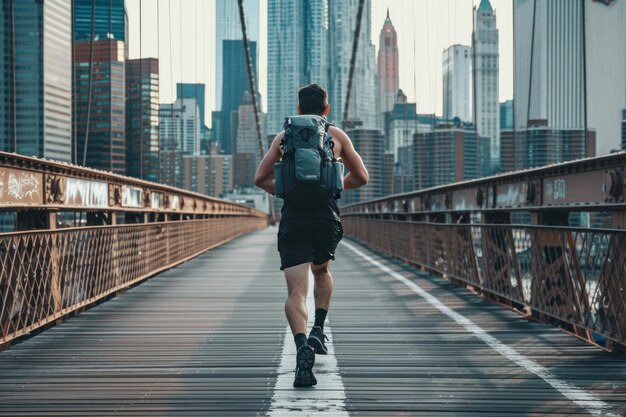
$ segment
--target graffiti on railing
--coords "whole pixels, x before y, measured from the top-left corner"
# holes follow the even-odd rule
[[[43,202],[43,178],[41,174],[5,168],[0,170],[0,202],[5,203],[12,203],[17,202],[29,204]]]

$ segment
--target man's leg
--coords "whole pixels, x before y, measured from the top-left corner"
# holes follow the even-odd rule
[[[288,291],[288,296],[285,306],[285,311],[296,345],[296,373],[294,383],[294,387],[309,387],[317,384],[317,380],[313,374],[312,370],[315,360],[315,354],[313,348],[308,346],[306,334],[307,322],[307,316],[306,301],[308,289],[308,283],[309,263],[305,263],[296,266],[284,269]]]
[[[316,265],[312,264],[312,270],[314,277],[314,288],[315,304],[316,308],[315,313],[315,322],[308,339],[308,344],[314,348],[316,354],[327,354],[327,349],[324,342],[326,337],[323,332],[324,324],[328,311],[332,294],[333,286],[333,279],[329,269],[330,260],[320,265]]]
[[[330,264],[330,260],[321,265],[311,265],[311,269],[314,277],[314,288],[315,306],[316,310],[321,309],[328,311],[333,289],[333,279],[329,270]]]
[[[306,301],[308,290],[308,281],[309,263],[299,265],[284,269],[284,272],[287,284],[288,296],[285,306],[285,312],[293,335],[302,334],[306,333],[308,316],[307,315]]]

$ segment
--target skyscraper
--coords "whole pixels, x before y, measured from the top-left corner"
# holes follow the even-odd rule
[[[176,85],[177,91],[176,95],[177,99],[193,99],[197,101],[199,112],[200,118],[201,128],[205,126],[205,84],[199,83],[194,84],[188,83],[177,83]]]
[[[222,109],[223,87],[223,40],[242,40],[242,34],[237,1],[229,0],[216,0],[216,86],[215,90],[216,98],[216,110]],[[248,40],[257,42],[260,38],[260,0],[244,0],[243,5],[246,21]]]
[[[471,119],[470,71],[471,61],[471,47],[462,45],[453,45],[443,51],[443,118],[450,120],[457,117],[464,122],[469,122]]]
[[[516,130],[523,129],[537,120],[546,120],[548,128],[569,130],[586,128],[590,131],[595,130],[597,154],[602,155],[620,147],[621,112],[626,106],[626,24],[626,2],[620,1],[514,0],[514,28],[515,70],[514,87]]]
[[[330,42],[330,86],[329,91],[331,108],[329,118],[339,123],[342,122],[348,83],[349,72],[358,7],[358,2],[351,0],[333,0],[329,2]],[[348,118],[350,120],[358,119],[362,121],[365,128],[373,128],[378,127],[379,119],[376,114],[376,67],[375,48],[371,41],[371,0],[365,0],[355,65]]]
[[[474,9],[474,29],[473,38],[474,48],[473,77],[475,90],[474,94],[475,106],[473,114],[479,136],[490,138],[491,162],[494,167],[498,167],[500,158],[499,99],[499,37],[496,25],[496,16],[488,0],[481,0],[479,7]]]
[[[329,32],[328,0],[295,1],[291,0],[268,0],[268,27],[272,28],[268,33],[268,75],[268,85],[267,134],[275,134],[282,130],[285,117],[297,113],[297,92],[300,87],[312,83],[317,83],[329,89]],[[334,115],[340,114],[332,110]]]
[[[499,121],[500,130],[505,129],[513,129],[513,100],[507,100],[500,103],[500,123]]]
[[[377,112],[378,115],[393,110],[394,105],[399,88],[399,56],[397,42],[397,34],[389,16],[389,12],[387,9],[387,16],[379,36],[379,46],[377,66],[377,102],[378,107]]]
[[[91,41],[76,42],[74,46],[75,88],[74,94],[75,106],[75,118],[77,150],[77,162],[92,168],[100,169],[122,174],[126,174],[125,105],[125,76],[124,43],[116,40],[102,40],[93,42],[93,56],[91,56]]]
[[[239,40],[223,40],[223,86],[222,95],[221,120],[220,124],[221,136],[220,145],[223,151],[228,154],[233,153],[233,149],[232,144],[235,139],[232,132],[230,120],[232,112],[237,110],[241,103],[245,91],[249,91],[249,80],[246,60],[243,47],[243,41]],[[250,50],[253,68],[257,79],[257,65],[256,42],[250,42]]]
[[[453,125],[446,124],[437,127],[433,131],[425,133],[415,133],[414,138],[414,164],[415,186],[417,190],[450,183],[481,177],[487,175],[489,167],[489,138],[477,137],[473,126],[460,124]]]
[[[71,7],[69,2],[61,0],[48,0],[44,2],[36,0],[4,1],[0,7],[0,150],[17,152],[24,155],[42,157],[64,161],[71,161],[72,147],[72,98]]]
[[[95,10],[93,7],[94,0],[74,0],[74,39],[77,41],[83,41],[90,40],[92,32],[92,15],[95,16],[94,25],[94,39],[102,40],[109,39],[119,40],[124,42],[128,39],[127,32],[128,27],[126,14],[124,0],[95,0]]]
[[[235,137],[233,149],[235,176],[234,180],[237,187],[254,187],[254,176],[261,160],[261,157],[256,129],[256,121],[250,93],[246,90],[243,97],[242,103],[239,107],[237,113],[237,129],[233,133]],[[264,121],[262,117],[261,122],[261,130],[263,131]]]
[[[126,163],[127,175],[152,181],[159,182],[159,160],[158,156],[159,148],[159,71],[158,60],[153,58],[126,60]]]
[[[342,192],[342,197],[339,201],[340,205],[345,205],[378,198],[384,195],[386,186],[389,178],[384,174],[390,170],[385,165],[386,159],[384,145],[384,137],[380,130],[363,128],[361,120],[357,120],[348,122],[353,126],[346,127],[346,132],[351,139],[356,150],[362,158],[364,163],[368,170],[369,174],[369,182],[364,186],[357,189]]]
[[[159,125],[160,145],[162,150],[180,152],[186,155],[196,155],[199,153],[200,133],[200,114],[198,105],[194,98],[186,98],[182,99],[177,99],[175,103],[161,103],[159,110]]]

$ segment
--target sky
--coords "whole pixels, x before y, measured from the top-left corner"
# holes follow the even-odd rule
[[[206,121],[210,122],[210,112],[215,107],[215,0],[127,0],[129,27],[129,58],[156,57],[160,59],[160,101],[166,104],[175,100],[176,82],[205,83],[207,90]],[[388,10],[397,33],[400,61],[400,85],[410,102],[417,102],[417,112],[442,114],[442,67],[441,58],[443,50],[453,44],[471,45],[472,21],[472,6],[478,6],[480,0],[372,0],[372,41],[378,52],[378,38]],[[513,94],[513,45],[512,0],[490,0],[496,12],[499,32],[500,68],[500,101],[511,99]],[[266,110],[267,62],[267,13],[266,0],[261,0],[260,40],[258,45],[259,87]]]

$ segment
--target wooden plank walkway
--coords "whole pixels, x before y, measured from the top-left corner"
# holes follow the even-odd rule
[[[276,253],[275,227],[244,236],[164,273],[33,338],[0,353],[0,415],[179,416],[340,415],[326,408],[324,398],[343,396],[339,403],[352,416],[534,416],[623,415],[626,410],[626,360],[600,351],[547,326],[530,323],[453,285],[357,247],[389,271],[367,261],[347,245],[341,245],[334,265],[335,291],[329,322],[342,393],[332,392],[338,385],[296,391],[282,385],[276,388],[285,343],[286,325],[283,310],[285,288]],[[553,379],[548,382],[501,354],[397,279],[397,275],[407,278],[527,360],[549,371]],[[560,390],[588,396],[581,406],[553,387],[554,380],[565,383]],[[278,398],[291,398],[292,408],[277,408]],[[330,358],[318,357],[315,369],[323,370]],[[297,398],[319,395],[317,403]]]

